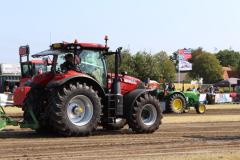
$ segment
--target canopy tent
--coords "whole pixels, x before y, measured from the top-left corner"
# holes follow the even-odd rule
[[[230,79],[220,81],[212,85],[215,87],[233,87],[237,85],[237,81],[240,80],[240,79],[236,78],[228,78]]]

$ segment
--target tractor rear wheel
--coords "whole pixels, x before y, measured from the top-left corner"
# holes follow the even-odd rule
[[[101,108],[101,101],[96,92],[91,87],[86,84],[82,84],[76,83],[78,84],[71,84],[65,85],[57,90],[56,95],[52,95],[50,104],[51,108],[50,117],[50,121],[51,125],[55,131],[61,135],[66,136],[86,136],[91,134],[97,127],[100,118]]]
[[[161,123],[162,116],[162,112],[161,108],[160,103],[157,99],[149,94],[146,94],[141,96],[135,101],[133,106],[131,106],[130,110],[127,115],[127,121],[129,126],[134,132],[139,133],[151,133],[155,131],[159,128],[159,126]]]
[[[117,117],[116,122],[115,124],[102,124],[103,128],[107,130],[119,130],[123,128],[127,123],[126,119],[120,118],[118,118]]]
[[[195,108],[197,113],[200,114],[204,114],[206,112],[206,108],[205,104],[199,103],[195,106]]]
[[[169,99],[169,103],[170,111],[172,111],[172,112],[180,114],[184,112],[186,104],[186,101],[184,97],[180,94],[173,94]]]

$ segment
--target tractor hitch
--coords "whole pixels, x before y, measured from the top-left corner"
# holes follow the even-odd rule
[[[7,116],[5,111],[4,110],[2,106],[0,106],[0,130],[4,129],[7,125],[18,126],[18,122]]]
[[[32,120],[32,122],[23,121],[19,121],[15,120],[12,118],[8,116],[7,115],[2,106],[0,106],[0,130],[4,129],[7,126],[20,126],[20,128],[25,128],[38,129],[39,127],[39,123],[36,118],[32,110],[30,109],[26,111],[30,116]]]

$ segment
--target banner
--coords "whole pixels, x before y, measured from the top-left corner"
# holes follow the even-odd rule
[[[5,64],[1,64],[1,74],[6,75],[7,74],[16,75],[20,75],[21,73],[21,69],[20,64],[7,64],[3,63]]]
[[[179,51],[178,49],[179,59],[183,60],[187,60],[191,58],[192,56],[192,50],[190,49],[180,49]]]
[[[182,71],[188,71],[192,70],[192,64],[189,62],[183,60],[179,60],[179,70]]]

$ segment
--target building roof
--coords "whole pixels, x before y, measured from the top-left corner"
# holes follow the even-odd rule
[[[229,67],[222,67],[223,71],[223,79],[226,80],[230,78],[240,78],[240,74],[236,71],[234,71]]]

